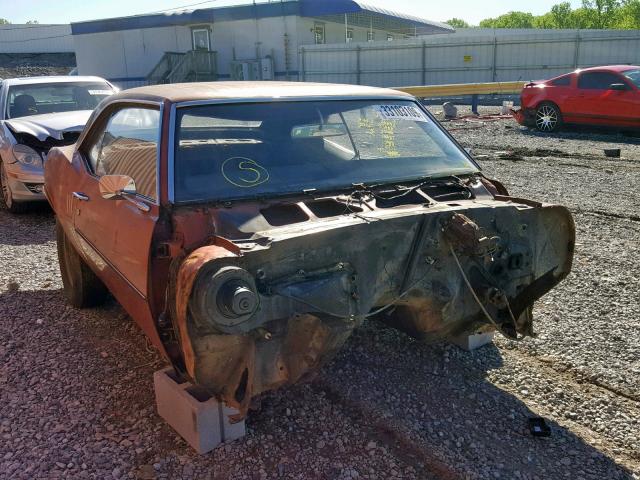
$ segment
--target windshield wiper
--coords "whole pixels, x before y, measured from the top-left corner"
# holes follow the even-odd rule
[[[404,197],[409,195],[415,192],[425,186],[431,183],[431,177],[415,185],[410,187],[397,184],[391,185],[394,189],[401,192],[401,193],[387,197],[378,194],[374,194],[375,197],[384,200],[392,200]]]
[[[369,190],[374,197],[384,200],[393,200],[407,196],[425,187],[432,188],[436,188],[440,185],[449,183],[467,191],[471,195],[469,187],[465,185],[462,179],[455,175],[449,175],[441,177],[426,177],[419,179],[408,180],[404,182],[384,183],[370,186]],[[372,190],[386,186],[391,187],[401,193],[387,197],[376,193]],[[431,198],[437,198],[449,196],[453,196],[453,193],[448,193],[431,196],[424,190],[424,194]]]
[[[359,150],[357,147],[351,131],[344,117],[343,113],[339,113],[342,121],[344,125],[349,138],[354,150],[354,156],[351,160],[361,160],[361,158]]]

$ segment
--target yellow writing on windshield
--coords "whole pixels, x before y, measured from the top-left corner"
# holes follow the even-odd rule
[[[383,146],[379,149],[388,157],[394,158],[400,156],[396,146],[396,121],[386,120],[380,123],[380,126],[382,137]]]

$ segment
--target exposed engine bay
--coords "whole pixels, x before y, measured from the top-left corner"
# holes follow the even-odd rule
[[[168,294],[172,330],[181,346],[183,369],[198,385],[203,386],[240,412],[236,419],[244,418],[253,398],[263,392],[299,381],[329,361],[361,323],[371,316],[418,339],[429,341],[482,331],[497,331],[514,341],[533,334],[532,304],[567,276],[571,268],[575,237],[574,223],[567,208],[508,197],[502,186],[479,175],[378,189],[356,186],[350,194],[183,208],[174,212],[175,230],[180,231],[181,225],[208,224],[215,235],[207,245],[200,245],[175,262]]]

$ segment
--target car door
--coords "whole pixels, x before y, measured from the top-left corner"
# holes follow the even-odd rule
[[[574,112],[577,118],[584,123],[605,124],[617,124],[624,123],[629,117],[631,113],[631,106],[628,95],[631,89],[627,82],[620,76],[614,72],[600,71],[581,72],[578,77]],[[614,84],[624,84],[629,91],[615,90],[610,87]]]
[[[638,78],[640,78],[640,71],[635,70],[628,73],[623,71],[619,76],[618,84],[622,84],[626,85],[625,90],[616,90],[615,95],[611,95],[612,106],[619,110],[621,118],[626,126],[640,127],[640,89],[638,86]]]
[[[104,275],[113,279],[109,286],[112,292],[125,307],[139,302],[127,302],[127,295],[132,293],[146,300],[149,294],[149,255],[153,233],[159,214],[157,179],[160,129],[160,107],[143,104],[119,106],[109,112],[106,118],[95,123],[96,131],[88,132],[79,150],[91,174],[85,176],[72,194],[74,229],[84,253],[97,269],[108,269],[112,275]],[[106,199],[101,193],[99,183],[104,175],[127,175],[135,182],[136,193]]]

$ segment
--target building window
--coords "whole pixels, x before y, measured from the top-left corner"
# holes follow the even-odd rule
[[[347,29],[346,32],[346,43],[350,43],[353,42],[354,36],[354,30],[352,29]]]
[[[371,31],[368,31],[367,34],[367,40],[368,42],[372,42],[375,41],[375,32]]]
[[[392,41],[394,40],[394,36],[391,34],[387,34],[387,41]]]
[[[316,23],[314,27],[315,43],[316,44],[325,44],[326,42],[325,31],[325,26],[324,24]]]

